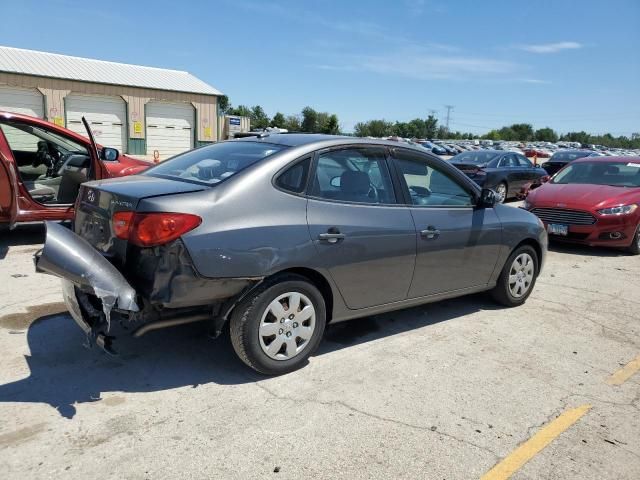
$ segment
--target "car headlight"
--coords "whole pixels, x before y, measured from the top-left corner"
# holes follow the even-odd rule
[[[613,215],[625,215],[633,213],[639,206],[636,204],[629,204],[631,205],[617,206],[598,210],[599,214],[604,216]]]

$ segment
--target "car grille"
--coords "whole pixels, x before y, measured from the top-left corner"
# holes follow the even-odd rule
[[[587,212],[576,210],[553,208],[535,208],[530,211],[533,213],[546,223],[555,223],[573,225],[592,225],[596,223],[596,219],[594,216]]]

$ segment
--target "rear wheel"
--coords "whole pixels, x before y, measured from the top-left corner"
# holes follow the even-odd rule
[[[496,199],[498,203],[504,203],[507,198],[507,194],[508,190],[506,182],[502,182],[497,185],[495,189],[496,195]]]
[[[260,287],[234,309],[230,323],[230,331],[233,348],[243,362],[258,372],[266,374],[283,374],[297,369],[304,365],[311,354],[315,351],[321,340],[326,322],[325,302],[317,288],[302,277],[291,275],[274,278]]]
[[[639,255],[640,253],[640,224],[639,224],[636,230],[636,231],[635,235],[631,244],[628,248],[628,251],[633,255]]]
[[[535,284],[538,273],[538,257],[534,248],[528,245],[522,245],[514,250],[505,264],[495,287],[491,292],[492,297],[498,302],[506,306],[511,307],[522,305],[531,293]]]

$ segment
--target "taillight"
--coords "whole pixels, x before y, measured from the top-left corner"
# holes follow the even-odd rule
[[[113,214],[112,220],[112,224],[113,232],[117,238],[127,240],[129,239],[130,230],[133,224],[133,219],[136,212],[128,211],[121,211]]]
[[[162,245],[170,242],[199,226],[202,220],[199,216],[190,214],[166,212],[137,213],[131,212],[118,212],[113,215],[113,226],[114,234],[119,238],[127,240],[131,243],[143,247],[150,247]]]

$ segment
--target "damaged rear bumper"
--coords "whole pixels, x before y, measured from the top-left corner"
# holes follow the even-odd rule
[[[91,340],[97,343],[105,343],[110,325],[112,309],[130,312],[138,312],[139,308],[136,302],[136,291],[113,265],[85,240],[68,229],[56,223],[46,222],[46,240],[43,248],[34,255],[36,271],[62,277],[64,301],[71,315]],[[89,292],[101,301],[101,312],[91,305],[83,292]],[[90,314],[97,314],[102,321],[94,322],[89,321]],[[88,308],[94,310],[87,313]]]

